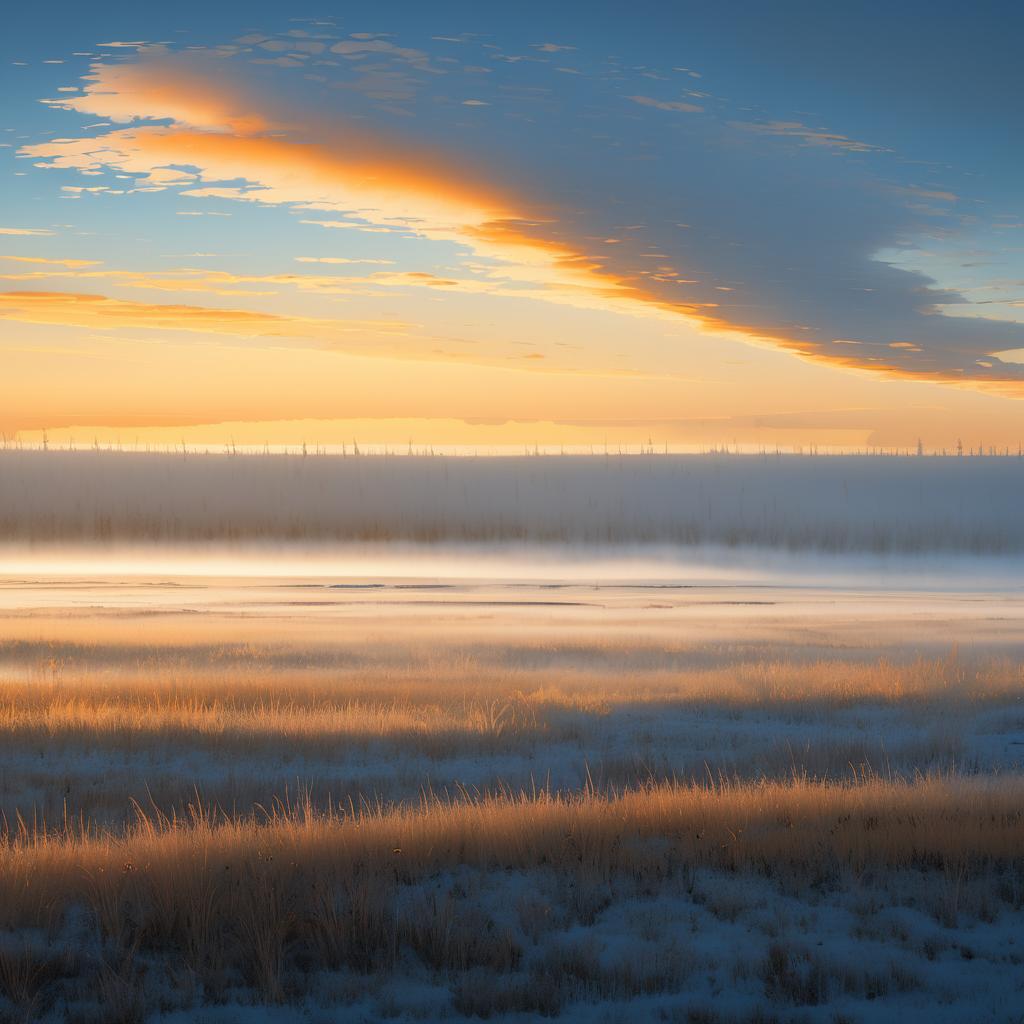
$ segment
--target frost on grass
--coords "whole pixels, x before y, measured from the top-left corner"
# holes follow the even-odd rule
[[[44,1014],[85,1013],[91,999],[108,1006],[116,991],[128,1003],[120,1020],[226,1000],[237,1005],[355,1007],[365,1003],[369,1019],[495,1017],[517,1013],[571,1019],[620,1006],[634,1019],[804,1019],[832,1019],[839,1010],[867,1020],[874,1002],[951,1021],[1019,999],[1021,954],[1013,938],[1024,918],[1023,815],[1019,783],[923,779],[911,784],[866,780],[858,784],[772,783],[704,787],[654,786],[616,796],[537,794],[462,801],[424,801],[418,806],[317,814],[306,805],[275,808],[261,818],[233,818],[195,806],[183,821],[143,815],[127,830],[110,834],[73,828],[46,837],[25,827],[9,837],[1,879],[4,928],[22,942],[4,951],[3,986],[11,1003]],[[424,1016],[419,989],[433,991]]]
[[[311,582],[50,581],[10,583],[0,596],[0,804],[6,824],[0,856],[0,1016],[13,1021],[163,1021],[504,1020],[742,1022],[1008,1021],[1024,997],[1024,798],[1020,602],[1015,596],[732,590],[569,589],[572,600],[552,604],[545,588],[353,589]]]

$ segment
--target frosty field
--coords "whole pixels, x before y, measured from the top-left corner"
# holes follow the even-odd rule
[[[521,548],[471,580],[426,574],[451,563],[401,558],[422,575],[365,577],[37,574],[5,577],[0,594],[0,801],[6,826],[0,873],[0,984],[10,1020],[274,1021],[496,1019],[759,1021],[1017,1021],[1024,996],[1024,796],[1020,650],[1024,641],[1024,594],[965,573],[956,589],[878,587],[777,572],[778,584],[705,578],[702,582],[627,579],[642,563],[626,559],[616,578],[582,581],[586,565]]]
[[[693,1024],[1019,1021],[1024,1001],[1024,617],[1017,459],[685,458],[495,460],[135,455],[0,452],[0,1018],[15,1021],[418,1021],[451,1020],[678,1021]],[[496,536],[485,536],[494,493],[520,496]],[[238,515],[222,503],[247,489],[251,497]],[[889,516],[873,516],[884,493],[895,502]]]

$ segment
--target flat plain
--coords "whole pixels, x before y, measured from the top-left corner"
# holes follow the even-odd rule
[[[591,579],[578,562],[533,582],[488,571],[462,580],[424,569],[411,576],[72,574],[9,575],[0,587],[0,804],[5,828],[0,875],[0,991],[10,1020],[274,1021],[492,1019],[747,1021],[1010,1021],[1024,999],[1024,708],[1021,703],[1024,595],[962,583],[955,589],[793,581]]]

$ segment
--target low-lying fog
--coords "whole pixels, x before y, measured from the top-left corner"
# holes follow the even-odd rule
[[[707,456],[582,456],[513,458],[171,454],[0,450],[0,542],[204,543],[221,541],[491,543],[703,546],[846,554],[1024,554],[1024,460],[1015,457]],[[648,560],[659,563],[663,555],[653,550]]]
[[[216,543],[202,544],[0,544],[0,577],[8,581],[70,577],[173,579],[183,577],[232,579],[261,578],[386,587],[414,583],[426,585],[533,584],[552,586],[687,588],[712,587],[799,587],[911,591],[1008,592],[1024,589],[1024,557],[957,554],[829,554],[781,551],[757,547],[657,545],[515,544],[308,543]]]

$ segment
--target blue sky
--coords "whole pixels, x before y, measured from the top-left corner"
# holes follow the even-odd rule
[[[699,407],[702,422],[794,417],[810,431],[838,415],[865,442],[908,405],[937,425],[955,413],[1008,437],[1015,431],[1024,334],[1024,215],[1018,183],[1023,76],[1016,49],[1024,14],[1009,4],[586,4],[332,4],[300,11],[269,4],[183,4],[170,8],[58,5],[47,18],[19,9],[3,47],[0,223],[7,259],[0,303],[26,386],[34,387],[32,350],[92,362],[114,358],[124,390],[133,388],[132,331],[155,361],[194,360],[193,372],[227,375],[241,348],[286,370],[294,385],[333,366],[343,382],[360,376],[353,359],[380,361],[358,389],[359,418],[478,421],[478,409],[462,390],[467,365],[478,368],[480,392],[501,395],[494,421],[667,425],[684,436],[673,401]],[[165,401],[164,419],[185,424],[337,419],[326,400],[266,402],[255,388],[248,405]],[[407,380],[375,407],[365,400],[373,375],[394,361],[429,364],[439,399],[428,409]],[[53,426],[98,425],[127,422],[134,414],[110,384],[74,409],[41,412]],[[558,376],[567,400],[534,401],[540,376]],[[41,425],[21,415],[8,425],[21,431]]]

